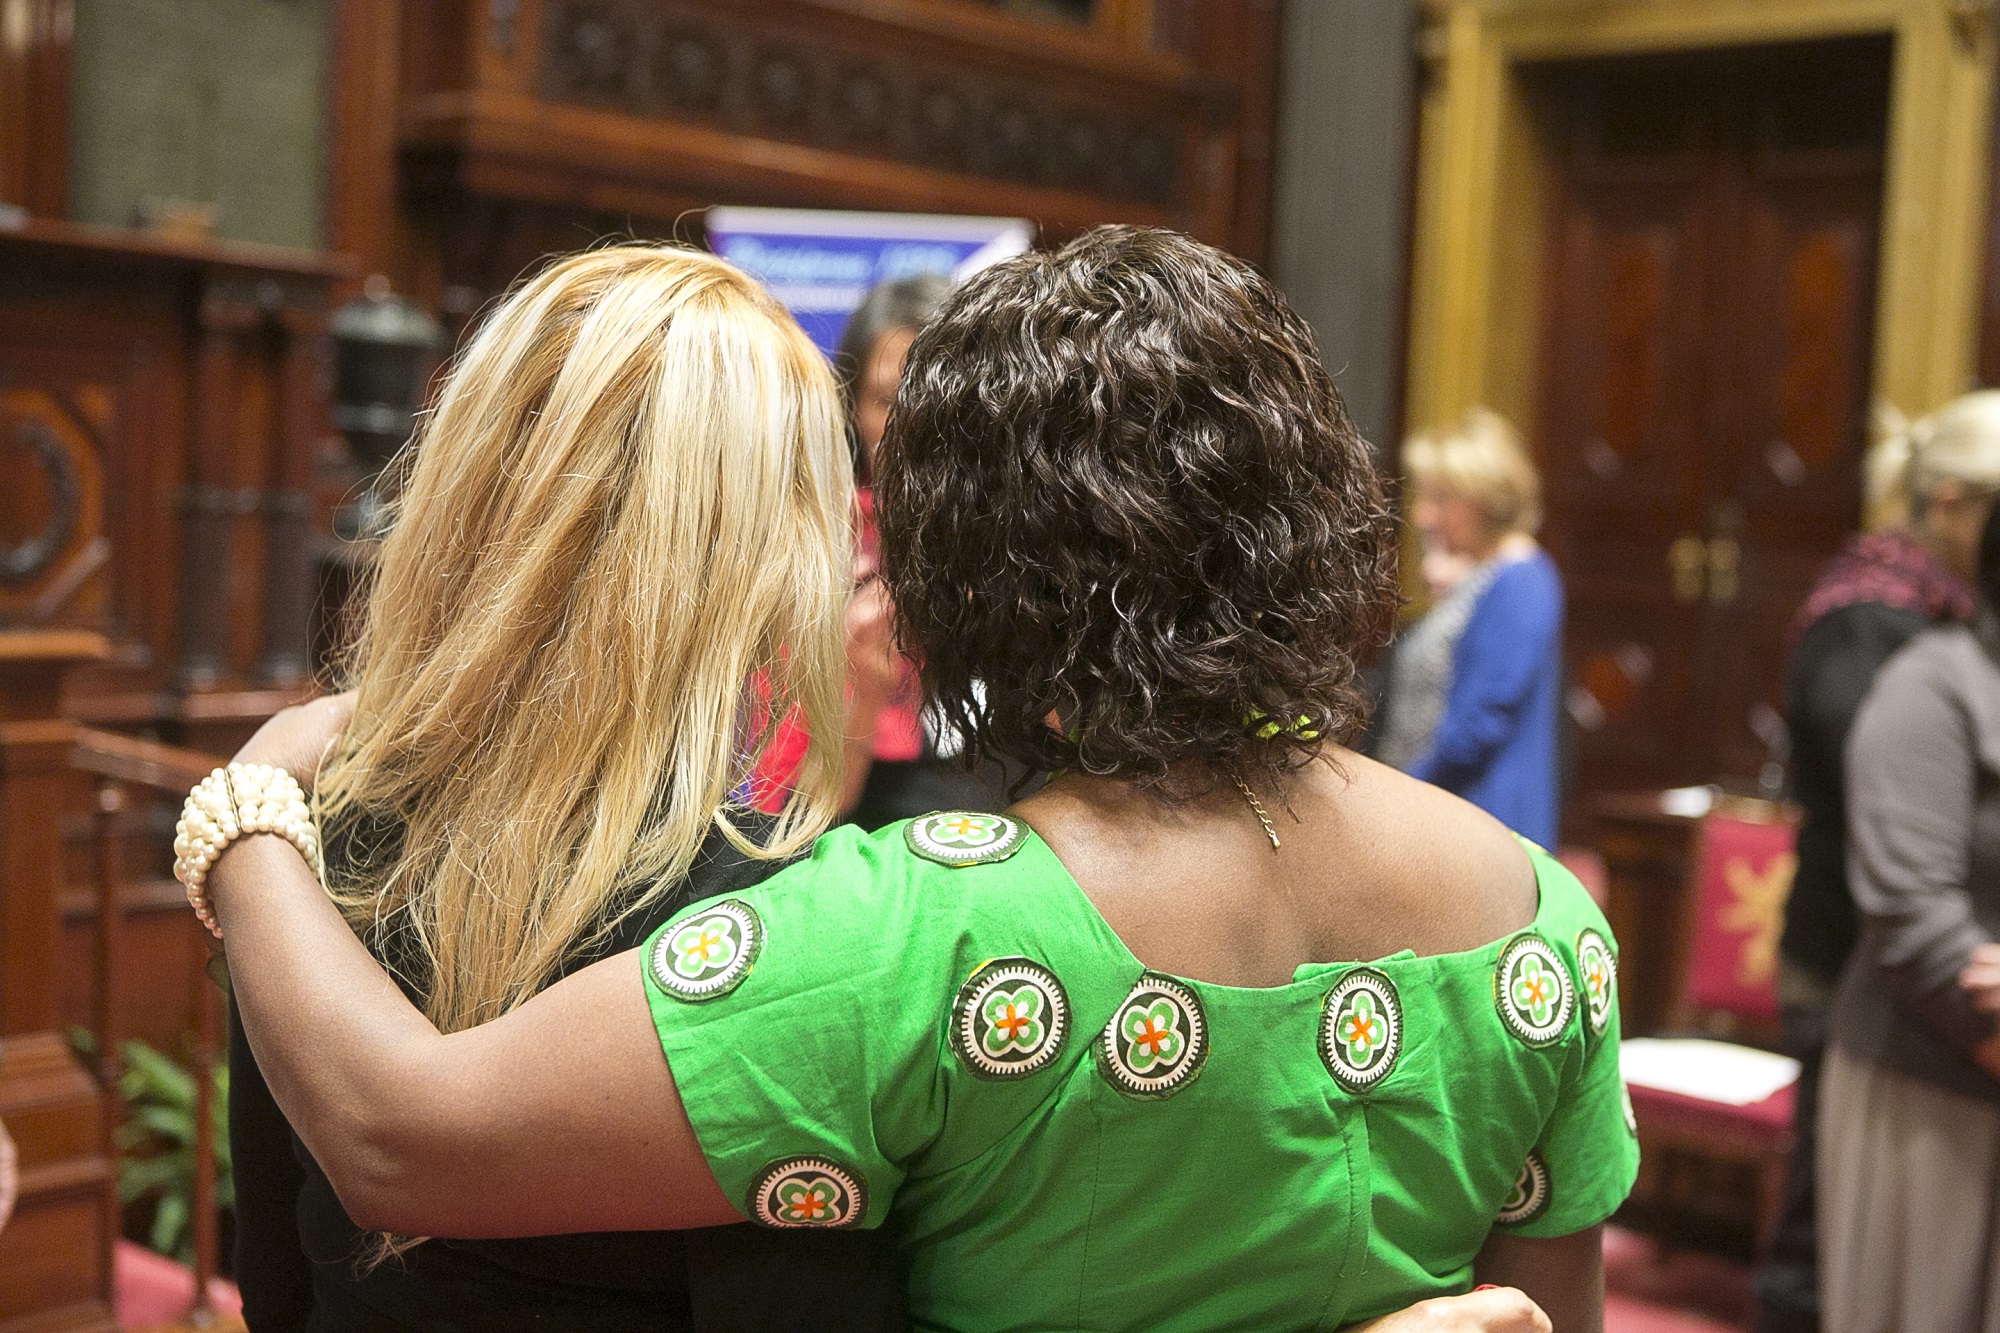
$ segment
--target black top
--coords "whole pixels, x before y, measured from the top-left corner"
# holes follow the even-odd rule
[[[285,1121],[248,1049],[233,1006],[230,1019],[229,1125],[236,1198],[236,1272],[251,1333],[405,1333],[411,1331],[614,1333],[666,1330],[712,1333],[777,1329],[900,1330],[903,1326],[901,1279],[887,1231],[775,1232],[744,1225],[665,1233],[605,1233],[499,1241],[430,1240],[364,1273],[372,1237],[348,1219],[324,1174]],[[637,945],[682,904],[751,886],[783,867],[782,863],[747,859],[712,830],[681,892],[626,920],[607,947],[569,960],[563,973]],[[342,850],[329,838],[330,859]]]
[[[1847,876],[1847,826],[1842,756],[1857,713],[1882,666],[1930,622],[1920,612],[1864,601],[1833,610],[1816,621],[1802,634],[1793,656],[1787,694],[1787,721],[1792,743],[1792,788],[1804,814],[1796,840],[1797,867],[1786,907],[1781,949],[1785,957],[1832,987],[1856,944],[1857,920]]]

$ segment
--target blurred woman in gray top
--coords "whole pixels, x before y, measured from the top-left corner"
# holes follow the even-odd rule
[[[1894,1333],[1921,1330],[2000,1333],[2000,1039],[1994,1033],[2000,1005],[2000,732],[2000,522],[1989,516],[1979,543],[1979,608],[1973,624],[1922,632],[1883,668],[1858,715],[1847,748],[1848,882],[1860,919],[1860,935],[1837,989],[1821,1086],[1819,1146],[1821,1318],[1828,1333]]]

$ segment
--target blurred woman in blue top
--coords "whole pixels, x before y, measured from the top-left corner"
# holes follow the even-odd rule
[[[1553,562],[1532,537],[1540,522],[1540,479],[1515,430],[1496,413],[1476,408],[1454,429],[1416,436],[1405,445],[1404,458],[1412,500],[1411,517],[1425,544],[1427,561],[1464,569],[1400,646],[1391,674],[1381,757],[1407,772],[1463,797],[1538,844],[1555,846],[1558,821],[1558,711],[1561,704],[1563,589]]]

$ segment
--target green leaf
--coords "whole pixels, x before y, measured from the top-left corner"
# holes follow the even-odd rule
[[[124,1067],[118,1086],[126,1108],[115,1138],[120,1148],[118,1196],[125,1203],[149,1199],[157,1200],[148,1243],[155,1251],[187,1262],[190,1247],[196,1113],[194,1076],[187,1068],[144,1042],[130,1041],[120,1046]],[[218,1061],[209,1074],[213,1091],[213,1142],[216,1171],[215,1191],[218,1208],[234,1208],[234,1180],[227,1136],[228,1065]]]
[[[157,1253],[177,1257],[188,1219],[189,1203],[187,1196],[180,1194],[169,1194],[161,1200],[154,1216],[149,1238],[149,1247]]]
[[[127,1119],[128,1125],[135,1124],[173,1145],[191,1145],[195,1135],[194,1117],[177,1107],[152,1105],[136,1105],[128,1108]]]
[[[192,1108],[195,1098],[193,1078],[174,1061],[142,1041],[127,1041],[120,1049],[126,1068],[120,1087],[129,1100],[147,1100]]]

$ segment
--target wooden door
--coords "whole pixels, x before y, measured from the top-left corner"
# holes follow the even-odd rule
[[[1846,42],[1573,65],[1538,72],[1538,103],[1555,148],[1544,271],[1539,416],[1531,430],[1548,493],[1545,540],[1568,582],[1570,710],[1579,730],[1579,791],[1754,779],[1783,745],[1777,722],[1790,622],[1818,567],[1858,520],[1889,57],[1881,42]]]

